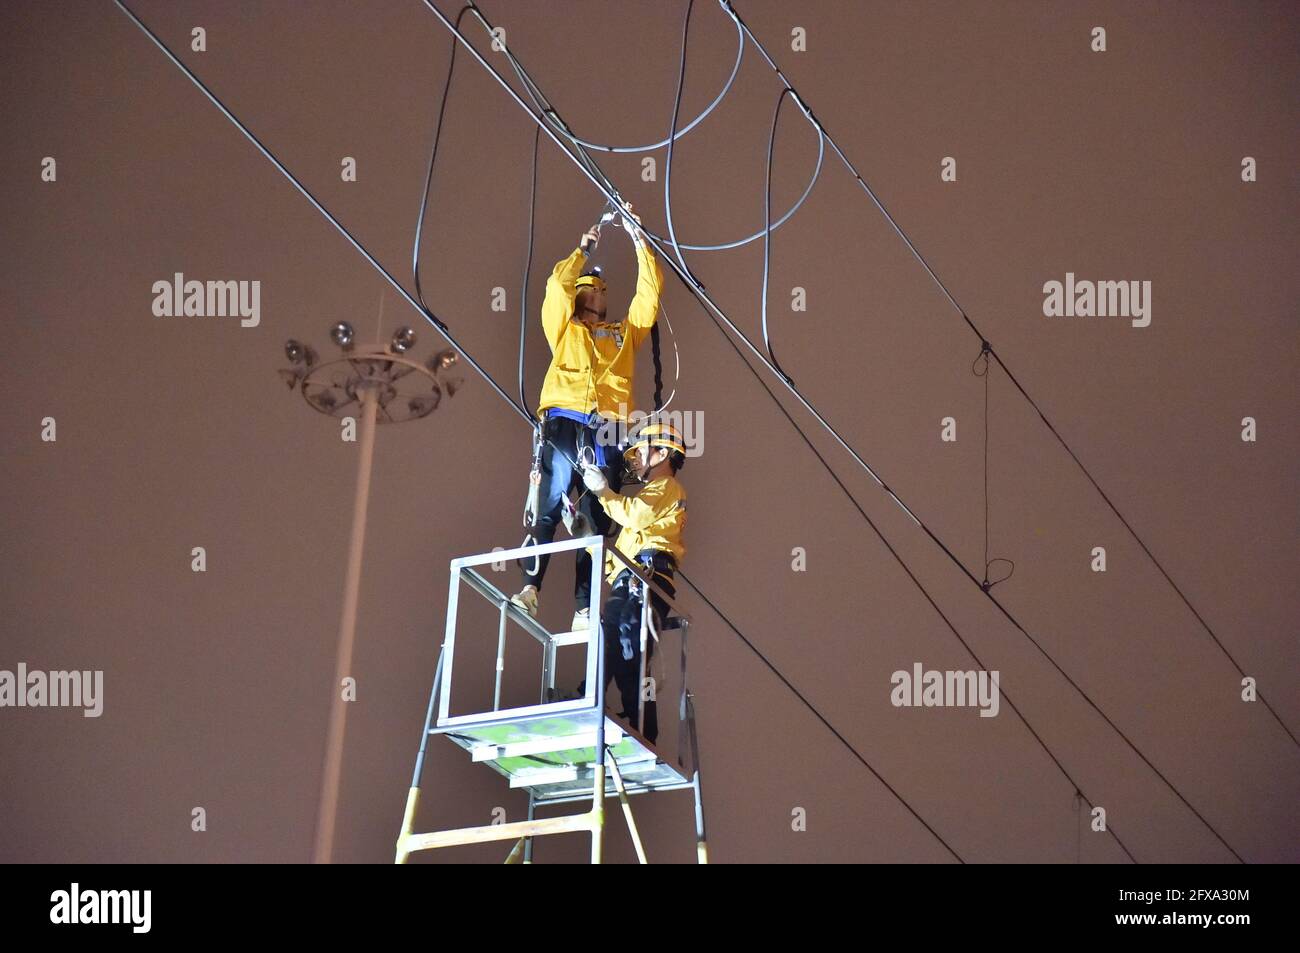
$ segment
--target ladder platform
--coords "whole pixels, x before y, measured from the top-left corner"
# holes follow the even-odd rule
[[[539,804],[591,798],[593,791],[598,714],[592,706],[574,709],[568,705],[556,705],[562,710],[511,717],[509,712],[490,713],[481,721],[432,728],[430,733],[442,733],[471,755],[471,761],[486,763],[509,781],[510,788],[527,790]],[[638,734],[605,715],[606,744],[617,761],[628,794],[691,787],[691,782],[672,765],[660,760],[654,748]],[[617,796],[612,772],[605,771],[606,796]]]

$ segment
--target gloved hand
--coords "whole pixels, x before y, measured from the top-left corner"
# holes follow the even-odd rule
[[[599,494],[608,488],[608,482],[603,472],[597,467],[589,465],[584,465],[582,472],[583,481],[589,491]]]
[[[636,246],[642,246],[644,241],[638,228],[641,223],[641,218],[633,211],[633,207],[631,203],[626,203],[626,213],[622,216],[622,225],[625,230]],[[630,220],[634,220],[635,226]]]
[[[572,501],[567,497],[562,497],[561,517],[567,530],[573,538],[581,538],[597,534],[586,513],[578,509]]]

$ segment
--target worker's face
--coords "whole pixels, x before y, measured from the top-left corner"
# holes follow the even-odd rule
[[[604,291],[593,289],[582,289],[578,294],[575,301],[575,317],[584,324],[589,325],[604,321],[606,316],[606,295]]]
[[[635,476],[639,479],[644,479],[651,469],[663,462],[668,456],[668,451],[664,448],[642,445],[636,449],[636,455],[633,461],[633,469]]]

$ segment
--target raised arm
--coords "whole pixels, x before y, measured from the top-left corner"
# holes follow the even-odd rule
[[[636,248],[638,267],[638,274],[636,291],[628,311],[628,324],[635,341],[639,344],[649,332],[655,323],[659,309],[659,300],[664,278],[661,268],[649,246],[638,237]]]
[[[555,351],[568,321],[573,313],[576,294],[575,284],[587,256],[581,248],[576,248],[571,255],[557,263],[547,281],[545,295],[542,307],[542,318],[543,328],[550,347]]]

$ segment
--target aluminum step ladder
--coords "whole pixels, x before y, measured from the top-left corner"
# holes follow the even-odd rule
[[[612,555],[664,599],[672,613],[661,631],[681,635],[677,764],[665,759],[649,741],[605,712],[605,669],[599,616],[609,589],[603,582],[605,539],[594,536],[451,560],[446,628],[396,850],[395,863],[403,863],[416,851],[456,845],[507,840],[517,841],[505,861],[531,863],[533,837],[553,833],[590,832],[592,863],[600,863],[606,797],[619,797],[640,862],[647,860],[627,798],[643,793],[689,789],[694,793],[697,861],[707,863],[699,752],[693,699],[686,682],[686,644],[690,618],[679,612],[673,598],[641,568],[611,548]],[[507,780],[510,789],[522,789],[528,793],[528,820],[428,833],[414,833],[428,738],[441,733],[469,754],[471,763],[484,763]],[[591,550],[593,609],[588,629],[554,634],[513,603],[477,567],[583,548]],[[492,711],[453,715],[450,710],[460,591],[465,584],[498,610],[497,647]],[[541,644],[541,690],[539,704],[501,710],[500,703],[507,635],[511,622]],[[557,649],[573,646],[586,648],[584,696],[559,699],[555,686]],[[643,598],[640,685],[646,686],[646,651],[649,639],[657,637],[649,598]],[[587,812],[537,819],[536,807],[589,800],[592,807]]]

